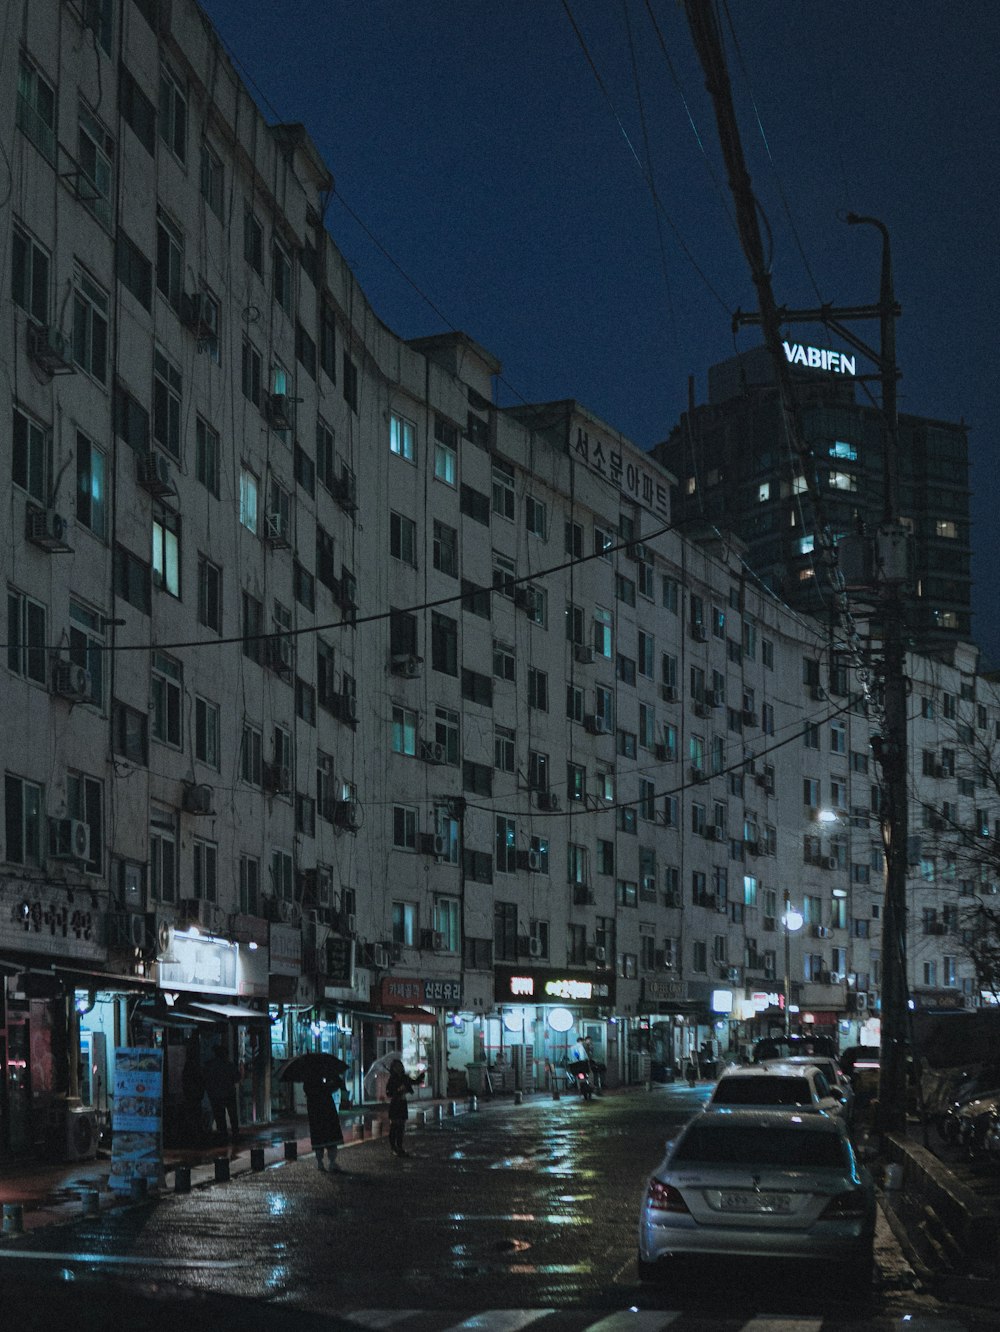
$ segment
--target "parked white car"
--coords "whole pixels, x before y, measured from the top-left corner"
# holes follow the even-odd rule
[[[845,1124],[847,1119],[845,1096],[832,1089],[821,1071],[809,1062],[803,1065],[779,1063],[726,1070],[718,1080],[705,1106],[706,1112],[741,1108],[793,1110],[810,1113],[823,1113]]]

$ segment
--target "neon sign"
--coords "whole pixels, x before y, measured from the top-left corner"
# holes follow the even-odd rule
[[[853,376],[855,372],[856,358],[834,350],[805,346],[782,342],[788,363],[801,365],[816,369]]]

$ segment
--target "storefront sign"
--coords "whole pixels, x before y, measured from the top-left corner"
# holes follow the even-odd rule
[[[922,1010],[961,1010],[965,1008],[965,997],[960,991],[952,989],[916,991],[911,992],[911,998],[915,1009]]]
[[[460,1006],[462,999],[462,984],[460,979],[387,977],[382,982],[380,990],[381,1005],[385,1008],[416,1007],[424,1005],[448,1007]]]
[[[550,969],[525,968],[495,971],[494,989],[496,1002],[500,1003],[573,1004],[577,1006],[594,1008],[613,1005],[615,996],[615,981],[613,975],[597,977],[591,973],[568,973]]]
[[[163,1050],[156,1048],[126,1048],[118,1049],[115,1056],[112,1155],[108,1187],[117,1192],[130,1192],[132,1179],[142,1178],[155,1187],[161,1183],[163,1171],[162,1136]]]
[[[763,1012],[770,1008],[784,1009],[784,995],[777,992],[754,992],[751,996],[751,1002],[755,1011]]]
[[[639,504],[665,521],[669,521],[669,489],[667,480],[662,474],[623,452],[621,448],[577,426],[575,443],[570,444],[570,456],[619,490],[623,495]]]
[[[650,978],[643,978],[643,999],[649,1002],[664,1002],[673,1001],[681,998],[683,991],[683,986],[678,980],[672,979],[665,980]]]
[[[268,993],[268,949],[259,947],[252,949],[248,946],[241,945],[238,950],[237,968],[238,992],[241,996],[254,997],[266,997]]]
[[[70,902],[67,890],[30,881],[7,878],[0,909],[0,946],[40,955],[79,960],[104,960],[104,914],[91,906],[90,892],[80,888],[74,894],[75,900]]]
[[[298,976],[302,970],[302,933],[298,926],[272,923],[270,930],[270,959],[269,970],[271,975]]]
[[[168,950],[157,958],[157,978],[160,989],[185,991],[190,990],[235,996],[238,992],[237,977],[237,945],[223,941],[174,931]]]
[[[837,351],[784,342],[783,347],[789,363],[851,376],[855,375],[856,358]]]
[[[355,940],[345,937],[332,935],[326,940],[325,955],[325,973],[329,985],[349,989],[353,987],[355,967]]]

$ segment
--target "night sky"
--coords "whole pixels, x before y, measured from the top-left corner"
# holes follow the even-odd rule
[[[336,178],[326,223],[381,319],[406,339],[459,327],[503,361],[500,403],[574,398],[644,448],[664,438],[686,404],[689,374],[704,400],[708,366],[760,341],[752,328],[732,338],[731,313],[756,308],[756,295],[737,239],[712,108],[678,0],[238,0],[206,0],[203,5],[268,118],[304,122]],[[1000,49],[1000,5],[994,0],[729,0],[727,56],[745,153],[773,241],[772,279],[779,305],[874,304],[878,299],[880,240],[874,229],[844,224],[846,211],[876,216],[890,228],[897,299],[901,410],[971,425],[975,636],[989,663],[1000,665],[1000,546],[996,513],[998,390],[1000,131],[996,78]],[[791,340],[824,344],[824,330],[800,326]],[[661,207],[658,213],[647,180],[650,168]],[[877,324],[855,328],[876,342]],[[569,17],[585,39],[598,81]]]

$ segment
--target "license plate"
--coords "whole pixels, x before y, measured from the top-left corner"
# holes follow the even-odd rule
[[[763,1214],[788,1214],[791,1209],[791,1199],[789,1194],[726,1191],[720,1194],[720,1210],[728,1212],[737,1212]]]

